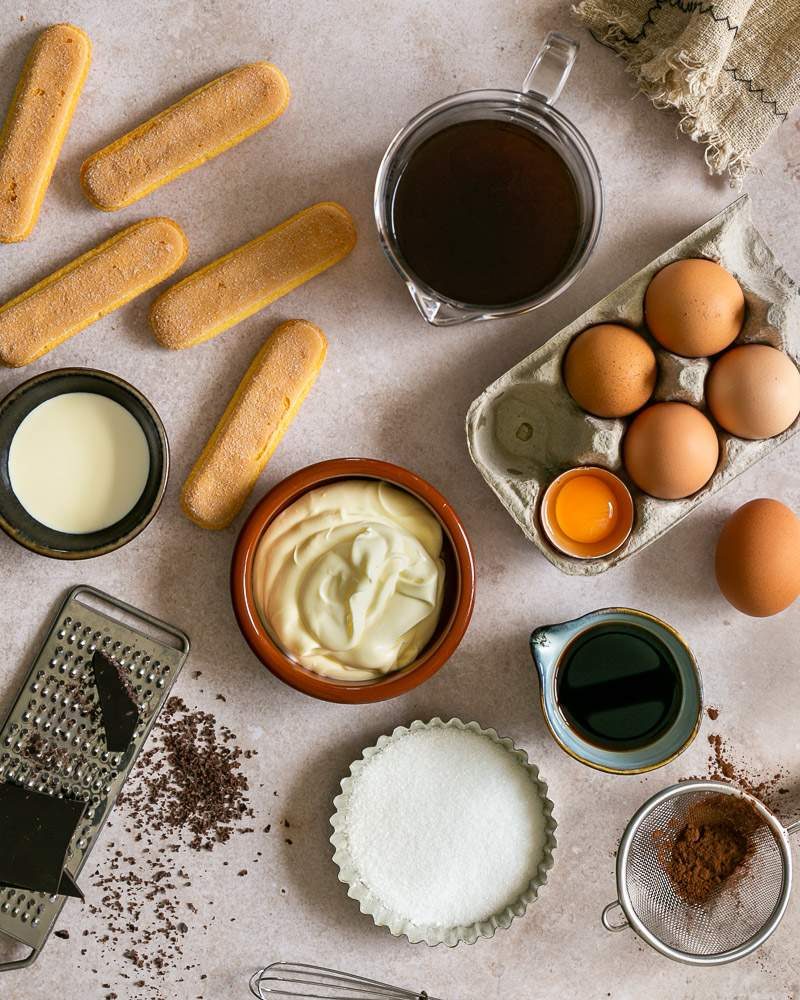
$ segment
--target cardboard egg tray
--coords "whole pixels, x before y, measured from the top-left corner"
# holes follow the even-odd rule
[[[746,319],[736,343],[762,342],[780,349],[800,363],[800,299],[796,283],[787,275],[752,222],[749,198],[745,195],[708,222],[665,252],[556,334],[550,340],[489,386],[470,406],[466,422],[468,445],[473,462],[526,536],[540,549],[547,559],[565,573],[586,576],[602,573],[662,536],[710,496],[799,431],[800,419],[777,437],[756,442],[736,438],[717,428],[720,439],[720,463],[708,484],[688,499],[667,501],[646,496],[633,485],[622,466],[621,442],[629,420],[597,418],[584,412],[570,396],[562,380],[562,357],[574,337],[589,326],[616,321],[642,332],[656,351],[659,372],[652,402],[672,400],[694,404],[710,417],[704,399],[704,380],[712,362],[708,358],[688,359],[667,352],[652,339],[644,324],[643,298],[651,278],[664,266],[683,257],[706,257],[717,261],[738,279],[746,299]],[[579,465],[601,465],[619,474],[631,490],[635,508],[633,529],[627,542],[612,555],[591,560],[574,559],[557,551],[545,537],[539,521],[539,507],[544,490],[559,473]]]

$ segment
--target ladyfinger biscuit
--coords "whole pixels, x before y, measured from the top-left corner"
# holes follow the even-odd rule
[[[327,341],[322,331],[310,322],[293,319],[278,326],[255,356],[184,484],[181,495],[181,505],[186,515],[199,526],[216,530],[226,528],[242,508],[262,471],[316,379],[326,355]]]
[[[68,264],[0,307],[0,363],[10,367],[19,367],[30,363],[86,327],[171,275],[184,261],[188,252],[188,245],[184,233],[174,221],[166,218],[150,218],[130,226]]]
[[[81,167],[81,182],[88,201],[104,211],[113,211],[129,205],[157,188],[218,155],[267,125],[284,112],[290,97],[288,81],[276,67],[264,61],[241,66],[213,80],[89,157]]]
[[[261,236],[212,262],[166,290],[152,304],[149,317],[157,342],[169,349],[186,348],[210,339],[256,312],[344,258],[356,243],[355,227],[349,214],[339,203],[320,202],[298,213]]]
[[[39,212],[89,68],[91,57],[91,41],[83,31],[69,24],[57,24],[43,30],[35,41],[21,74],[0,135],[0,243],[23,241],[35,226]]]

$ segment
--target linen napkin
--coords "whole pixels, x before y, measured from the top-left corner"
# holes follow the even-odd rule
[[[641,91],[648,95],[657,108],[672,108],[680,113],[679,129],[706,146],[705,159],[711,173],[727,173],[738,188],[756,150],[787,117],[800,98],[800,0],[582,0],[572,10],[599,41],[623,56]]]

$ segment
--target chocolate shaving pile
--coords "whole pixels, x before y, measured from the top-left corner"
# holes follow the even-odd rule
[[[240,769],[240,761],[253,756],[253,751],[244,751],[234,745],[236,736],[224,726],[220,727],[220,739],[216,735],[214,715],[200,711],[190,711],[180,698],[173,697],[167,702],[157,726],[155,746],[143,752],[129,786],[117,799],[131,813],[144,820],[150,828],[160,832],[189,831],[189,846],[196,850],[211,850],[216,843],[229,841],[238,821],[253,814],[247,799],[248,781]],[[141,771],[143,780],[137,780]]]
[[[111,966],[111,953],[123,960],[118,975],[129,983],[124,992],[125,997],[164,997],[163,974],[196,970],[194,963],[181,965],[184,938],[197,921],[198,907],[191,901],[192,875],[174,859],[182,846],[205,852],[230,839],[234,833],[253,832],[243,821],[253,815],[248,798],[248,780],[241,770],[242,761],[255,755],[255,751],[238,748],[235,735],[209,713],[188,708],[182,698],[169,698],[117,802],[117,810],[107,826],[122,828],[127,836],[121,839],[136,845],[126,852],[118,842],[108,843],[108,852],[91,874],[94,901],[88,907],[104,923],[106,930],[96,940],[102,947],[103,968]],[[200,927],[205,931],[214,917],[209,914]],[[206,975],[196,973],[194,979],[205,980]],[[212,907],[213,898],[203,901]]]

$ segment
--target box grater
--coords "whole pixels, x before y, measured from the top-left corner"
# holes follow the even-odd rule
[[[79,586],[69,592],[0,731],[0,783],[9,780],[44,793],[87,800],[88,808],[69,846],[66,865],[76,880],[153,725],[188,654],[189,638],[180,630],[91,587]],[[91,669],[92,654],[99,648],[127,671],[139,705],[139,724],[125,753],[108,753],[102,725],[98,723],[98,699]],[[0,963],[0,971],[29,966],[38,956],[66,900],[65,896],[0,887],[0,932],[33,949],[25,959]]]

